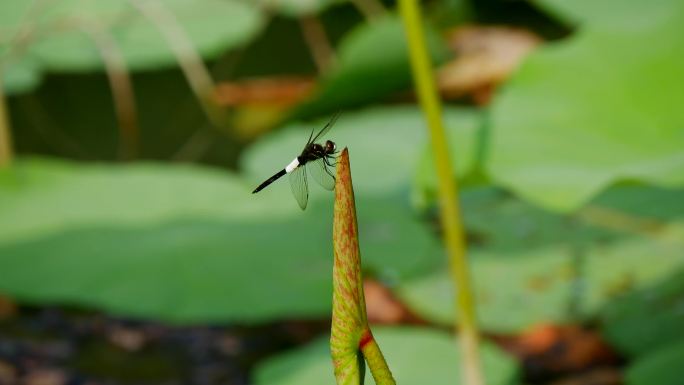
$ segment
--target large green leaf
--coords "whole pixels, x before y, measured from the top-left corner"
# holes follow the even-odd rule
[[[0,13],[0,25],[3,29],[3,43],[7,40],[15,36],[11,33],[16,31],[21,26],[22,22],[31,21],[31,12],[33,3],[19,0],[9,0],[3,2],[0,6],[2,10]]]
[[[128,0],[65,0],[52,3],[36,12],[27,7],[21,7],[16,3],[27,3],[20,0],[10,0],[0,4],[0,15],[8,10],[11,16],[4,17],[5,26],[19,28],[27,16],[34,22],[35,38],[29,42],[29,49],[49,70],[66,71],[75,71],[99,69],[103,67],[102,50],[118,49],[129,67],[133,69],[152,68],[172,65],[176,60],[170,45],[179,42],[166,40],[153,23],[134,8]],[[194,49],[206,58],[213,58],[227,49],[246,42],[260,29],[262,18],[257,10],[245,2],[230,0],[166,0],[158,2],[174,16],[165,22],[172,23],[181,31],[187,35]],[[105,45],[98,46],[90,31],[94,28],[104,35],[109,35],[114,45],[113,49]]]
[[[598,2],[590,0],[578,0],[570,2],[562,0],[536,0],[535,3],[566,22],[576,25],[585,26],[585,25],[596,26],[595,23],[601,23],[600,28],[608,26],[613,27],[621,27],[629,29],[633,28],[636,20],[645,17],[648,19],[641,21],[648,23],[653,20],[649,17],[668,11],[671,0],[660,1],[647,9],[641,8],[642,2],[638,0],[606,0]],[[623,6],[620,8],[615,8],[619,6]]]
[[[684,354],[684,339],[669,345],[638,360],[626,370],[625,381],[625,385],[648,385],[652,384],[665,385],[677,385],[681,384],[684,377],[684,366],[682,366]]]
[[[504,253],[534,250],[550,247],[571,247],[576,243],[611,241],[619,234],[613,231],[595,226],[578,224],[575,220],[539,208],[528,203],[512,197],[509,193],[489,187],[464,188],[460,194],[460,198],[467,235],[471,242],[471,247],[477,250],[484,249],[489,252],[500,252]],[[681,194],[675,198],[681,198]]]
[[[10,48],[9,41],[19,41],[16,34],[17,23],[27,12],[30,8],[32,2],[20,1],[6,1],[0,4],[0,30],[3,36],[0,39],[0,85],[3,89],[2,91],[7,95],[29,91],[35,87],[40,81],[40,75],[35,61],[27,56],[18,55],[21,49],[14,50]]]
[[[4,278],[0,281],[0,291],[27,303],[51,303],[84,305],[127,316],[161,319],[176,322],[262,321],[274,318],[321,317],[329,312],[331,291],[330,282],[331,261],[328,231],[324,227],[307,229],[311,238],[282,229],[295,226],[296,222],[273,221],[258,224],[240,221],[196,220],[180,220],[158,225],[135,227],[96,227],[65,231],[53,236],[0,246],[0,269]]]
[[[492,126],[488,170],[495,182],[511,189],[522,196],[551,209],[566,211],[575,209],[614,181],[634,179],[664,186],[678,186],[684,184],[684,110],[680,107],[684,101],[684,71],[681,63],[684,58],[684,3],[675,0],[652,2],[610,0],[600,2],[584,1],[574,2],[542,1],[570,19],[580,22],[578,31],[566,40],[548,44],[532,54],[495,100],[492,110]]]
[[[618,187],[611,189],[597,197],[592,201],[591,205],[615,211],[626,214],[635,218],[650,219],[665,222],[684,218],[684,207],[681,203],[684,198],[684,189],[669,189],[650,187],[642,185],[623,185]]]
[[[684,269],[658,283],[626,295],[609,304],[602,313],[603,333],[611,343],[625,353],[631,356],[645,356],[675,341],[684,341],[684,312],[681,307],[684,302]]]
[[[593,315],[605,304],[624,291],[648,285],[661,279],[675,268],[684,264],[684,247],[681,220],[660,225],[658,232],[647,236],[628,237],[613,231],[577,223],[577,218],[572,220],[540,211],[504,198],[494,199],[484,194],[464,198],[466,224],[470,232],[473,243],[470,259],[481,322],[485,329],[498,332],[518,332],[536,323],[553,321],[566,322]],[[453,286],[446,270],[428,276],[420,277],[398,286],[398,293],[413,309],[426,318],[441,323],[452,324],[454,316]],[[630,187],[626,193],[619,190],[608,194],[595,201],[613,209],[622,209],[624,214],[646,197],[648,202],[660,199],[656,206],[668,203],[670,212],[681,214],[682,192],[671,196],[669,203],[665,198],[669,193],[641,190],[642,199],[637,199]]]
[[[269,216],[275,219],[296,213],[295,208],[278,202],[275,196],[259,200],[253,199],[245,182],[233,175],[214,170],[189,165],[172,167],[153,164],[138,164],[131,166],[88,165],[45,159],[30,158],[18,160],[12,167],[0,170],[0,234],[0,242],[5,242],[36,237],[71,227],[85,227],[95,225],[142,226],[181,218],[199,218],[230,219],[247,221],[262,220],[259,213],[269,212]]]
[[[40,83],[41,75],[34,60],[26,57],[17,62],[11,62],[3,63],[4,67],[0,68],[0,87],[2,87],[2,92],[7,95],[11,95],[30,91]],[[2,56],[2,51],[3,47],[0,46],[0,56]]]
[[[452,336],[446,333],[427,329],[411,328],[378,328],[373,333],[381,348],[397,384],[425,384],[436,385],[457,383],[461,377],[459,352]],[[323,338],[299,350],[271,359],[258,367],[255,376],[255,383],[259,385],[319,385],[335,383],[327,338]],[[481,353],[488,385],[508,385],[513,383],[517,377],[518,369],[515,361],[493,345],[484,342]],[[368,370],[365,383],[370,384],[374,383]]]
[[[85,166],[62,162],[36,159],[20,161],[0,174],[0,248],[0,291],[29,302],[68,303],[92,306],[125,315],[158,318],[179,322],[237,320],[254,321],[294,317],[325,317],[330,313],[332,257],[332,193],[312,189],[318,196],[303,213],[291,196],[286,181],[281,181],[258,195],[251,194],[252,185],[230,175],[197,167],[138,164],[122,166]],[[385,279],[402,279],[433,269],[442,257],[435,239],[409,212],[394,205],[399,200],[381,197],[359,203],[359,225],[365,269]]]
[[[497,332],[518,332],[540,322],[573,322],[573,314],[570,310],[572,303],[578,301],[580,314],[589,315],[594,313],[620,290],[647,285],[661,278],[674,268],[684,264],[684,255],[682,246],[677,247],[661,245],[655,242],[633,241],[593,249],[586,257],[584,274],[576,275],[577,267],[567,247],[548,248],[525,252],[495,253],[472,252],[471,263],[478,304],[478,312],[484,329]],[[439,323],[452,324],[454,317],[453,283],[446,271],[419,278],[399,286],[398,293],[412,309],[427,318]],[[581,279],[581,285],[577,285],[576,279]]]

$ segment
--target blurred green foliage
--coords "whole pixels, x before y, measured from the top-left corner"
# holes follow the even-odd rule
[[[435,179],[421,112],[415,106],[371,106],[389,101],[410,101],[411,82],[402,26],[392,11],[374,21],[362,22],[351,3],[332,0],[245,1],[229,0],[171,0],[162,2],[217,78],[310,73],[314,66],[304,50],[298,17],[318,16],[332,26],[338,63],[319,77],[317,92],[289,111],[294,121],[247,146],[226,130],[210,126],[176,68],[176,57],[158,29],[126,0],[38,2],[11,0],[0,3],[0,51],[3,92],[8,96],[19,156],[11,168],[0,170],[0,291],[22,302],[90,306],[119,314],[181,323],[266,322],[277,319],[326,317],[330,312],[331,230],[331,194],[311,185],[311,206],[302,214],[283,180],[254,196],[250,190],[293,158],[312,129],[318,128],[329,111],[361,107],[344,113],[330,138],[349,148],[357,203],[362,256],[366,273],[385,282],[419,315],[436,324],[452,323],[454,312],[434,215]],[[545,42],[499,90],[488,107],[448,106],[445,116],[456,175],[464,189],[461,195],[482,324],[491,333],[513,333],[540,322],[600,321],[601,331],[620,352],[634,359],[627,372],[627,384],[676,383],[681,377],[682,274],[669,275],[683,266],[684,166],[683,88],[684,7],[679,0],[643,1],[539,0],[534,4],[574,32],[559,40]],[[58,154],[81,159],[114,159],[119,141],[96,34],[103,34],[122,55],[134,78],[144,159],[188,159],[239,168],[238,172],[188,165],[142,161],[126,164],[90,164],[32,156]],[[440,384],[458,378],[457,353],[449,336],[435,331],[387,328],[376,333],[399,382]],[[324,340],[266,364],[257,371],[257,383],[319,384],[321,378],[333,378]],[[516,382],[517,363],[487,343],[484,352],[488,384]],[[478,22],[478,4],[451,0],[444,7],[464,14],[433,13],[440,28],[454,21]],[[434,29],[428,37],[434,62],[449,58],[442,30]],[[319,122],[299,123],[298,117],[317,117]],[[184,157],[188,147],[202,155]]]
[[[151,163],[140,163],[132,165],[91,165],[41,158],[26,158],[18,161],[12,168],[0,170],[0,210],[4,213],[0,220],[0,242],[36,238],[70,228],[98,226],[134,226],[153,225],[167,221],[189,218],[220,219],[230,218],[239,221],[249,221],[254,219],[257,212],[268,212],[272,220],[292,215],[295,211],[278,201],[266,199],[257,202],[244,194],[249,187],[236,175],[193,165],[167,166]]]
[[[684,302],[684,271],[677,271],[665,279],[633,292],[625,294],[605,308],[600,314],[605,336],[617,347],[622,351],[633,357],[644,356],[666,346],[674,341],[684,341],[684,312],[681,307]]]
[[[410,89],[412,83],[408,57],[408,50],[405,40],[405,33],[400,19],[396,15],[391,15],[353,29],[342,40],[337,50],[337,62],[333,70],[322,79],[322,84],[311,100],[302,104],[294,114],[305,115],[335,111],[347,107],[354,107],[377,101],[395,92]],[[429,29],[426,38],[434,62],[441,62],[449,55],[445,44],[436,31]]]
[[[249,194],[252,188],[279,163],[286,164],[316,125],[295,125],[252,147],[244,157],[249,183],[237,176],[194,166],[164,166],[157,164],[139,164],[127,166],[91,166],[40,159],[27,159],[0,173],[0,209],[4,214],[0,220],[0,254],[12,257],[0,259],[0,268],[10,278],[0,281],[0,288],[22,300],[79,303],[99,306],[116,313],[167,319],[178,322],[234,320],[253,321],[280,318],[324,316],[329,313],[331,209],[322,199],[330,194],[311,186],[311,207],[302,213],[290,196],[288,183],[277,183],[258,195]],[[426,140],[419,112],[415,107],[381,108],[344,116],[335,129],[335,139],[353,148],[352,167],[357,188],[361,242],[367,270],[390,282],[432,271],[441,261],[441,252],[431,231],[412,215],[407,201],[411,169],[422,147],[414,144]],[[457,109],[449,111],[450,120],[465,139],[475,134],[474,122]],[[369,163],[386,170],[380,179],[373,170],[362,166]]]
[[[472,269],[482,325],[488,331],[512,333],[520,332],[542,322],[566,323],[593,317],[597,311],[624,292],[651,284],[665,278],[675,268],[684,263],[682,222],[684,191],[674,194],[660,190],[638,189],[638,194],[628,187],[625,192],[618,188],[607,192],[595,203],[612,203],[612,207],[621,207],[623,213],[639,210],[640,205],[631,206],[624,204],[657,201],[659,207],[667,208],[668,216],[679,214],[679,221],[670,223],[660,230],[657,236],[630,234],[629,229],[615,230],[584,222],[579,218],[569,218],[538,209],[503,194],[490,190],[465,192],[462,202],[465,213],[466,227],[471,231]],[[453,323],[454,316],[452,283],[445,268],[435,274],[421,277],[398,286],[398,293],[416,312],[433,321],[447,325]],[[625,343],[636,343],[638,339],[631,329]],[[644,306],[633,307],[633,312],[642,314]],[[643,325],[642,320],[634,320],[635,325]],[[651,313],[643,313],[644,318],[652,317]],[[633,200],[636,194],[642,200]]]

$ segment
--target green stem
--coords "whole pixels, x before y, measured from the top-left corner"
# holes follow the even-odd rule
[[[396,383],[387,364],[378,344],[373,337],[369,328],[365,333],[366,339],[362,339],[362,343],[361,350],[365,358],[375,382],[376,385],[395,385]]]
[[[0,84],[0,168],[7,166],[11,163],[13,156],[10,127],[9,114],[4,93],[2,89],[2,84]],[[1,73],[0,75],[0,79],[2,79]]]
[[[435,85],[435,80],[425,40],[421,14],[417,0],[399,0],[399,7],[405,26],[412,71],[417,94],[428,124],[438,179],[439,197],[444,238],[449,256],[451,271],[456,287],[456,305],[459,315],[458,324],[463,355],[463,367],[464,383],[468,385],[482,385],[483,381],[478,345],[479,341],[474,302],[466,258],[466,245],[457,196],[457,189],[449,155],[442,117],[441,105]]]

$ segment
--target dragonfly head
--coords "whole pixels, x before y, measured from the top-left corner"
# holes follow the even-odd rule
[[[335,143],[329,140],[327,140],[325,144],[325,153],[327,154],[331,154],[335,153],[336,149],[336,147]]]

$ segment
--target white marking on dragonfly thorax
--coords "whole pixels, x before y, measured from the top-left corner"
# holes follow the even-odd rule
[[[291,163],[287,165],[285,169],[286,173],[290,173],[296,169],[299,165],[300,164],[297,157],[291,162]]]

